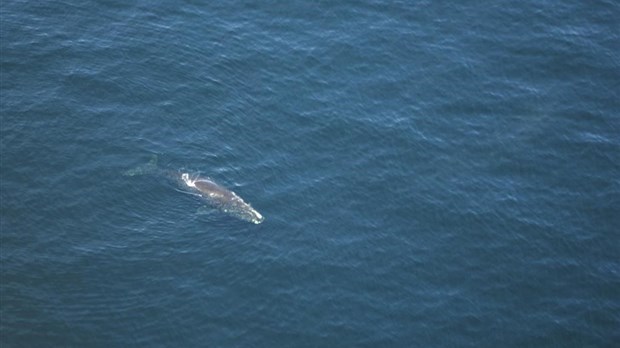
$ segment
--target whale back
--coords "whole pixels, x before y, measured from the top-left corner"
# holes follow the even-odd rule
[[[221,199],[232,200],[237,197],[234,193],[223,187],[207,179],[197,179],[194,183],[196,189],[202,194],[211,198],[217,198]]]
[[[247,203],[233,192],[221,186],[209,179],[205,178],[199,178],[191,179],[188,173],[181,173],[181,180],[189,187],[195,190],[211,205],[229,214],[244,220],[259,224],[264,220],[264,217],[254,209]]]

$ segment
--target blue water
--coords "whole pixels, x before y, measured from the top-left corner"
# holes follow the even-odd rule
[[[620,7],[614,0],[576,1],[283,1],[42,1],[6,0],[0,4],[1,102],[0,347],[613,347],[620,342]],[[162,169],[201,172],[238,194],[266,217],[258,226],[211,209],[198,213],[203,203],[163,176],[126,177],[121,173],[147,162],[155,154]]]

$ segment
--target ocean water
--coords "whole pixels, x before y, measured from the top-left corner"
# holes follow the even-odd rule
[[[0,347],[617,347],[620,341],[620,7],[614,0],[438,1],[56,1],[3,0],[0,6],[0,175]],[[122,176],[125,171],[148,162],[155,155],[161,169],[198,172],[233,190],[266,218],[257,226],[210,208],[168,179],[159,175]]]

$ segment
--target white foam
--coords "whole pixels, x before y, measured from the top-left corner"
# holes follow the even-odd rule
[[[192,187],[195,188],[196,186],[195,184],[196,180],[193,180],[189,178],[189,174],[187,173],[182,173],[181,177],[182,179],[188,187]]]
[[[256,224],[260,224],[264,219],[262,215],[257,211],[253,209],[252,208],[252,213],[256,216],[254,217],[256,218],[251,221]]]

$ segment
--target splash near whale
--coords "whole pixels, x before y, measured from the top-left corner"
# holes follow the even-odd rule
[[[160,170],[157,166],[157,157],[153,156],[151,160],[146,164],[126,171],[122,174],[126,176],[131,176],[161,173],[179,183],[183,188],[191,193],[201,197],[211,206],[216,208],[223,212],[235,217],[255,224],[259,224],[264,221],[264,217],[249,204],[235,193],[220,185],[209,178],[184,172]]]

